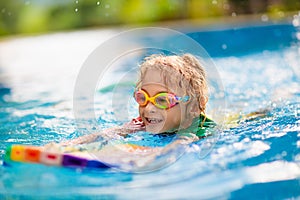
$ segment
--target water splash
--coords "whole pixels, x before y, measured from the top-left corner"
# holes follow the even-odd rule
[[[298,14],[293,16],[293,18],[292,22],[293,26],[298,27],[300,26],[300,11]]]
[[[270,21],[269,20],[269,19],[268,15],[264,14],[261,16],[261,20],[264,22]]]

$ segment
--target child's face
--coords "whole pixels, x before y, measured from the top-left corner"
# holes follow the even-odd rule
[[[154,133],[161,133],[175,130],[179,129],[183,119],[185,118],[186,110],[186,104],[181,102],[173,107],[168,109],[161,109],[157,107],[150,102],[145,106],[139,106],[139,113],[146,127],[146,131]],[[143,78],[142,77],[142,82],[141,89],[147,92],[150,98],[159,93],[164,92],[170,92],[174,93],[178,96],[182,96],[185,94],[181,91],[175,90],[172,88],[167,89],[162,79],[161,74],[159,70],[150,69],[146,71],[146,72]]]

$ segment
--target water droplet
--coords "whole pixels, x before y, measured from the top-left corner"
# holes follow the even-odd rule
[[[78,0],[76,0],[75,3],[78,4]]]
[[[296,37],[299,41],[300,39],[300,33],[298,33],[300,32],[296,33]]]
[[[265,22],[267,22],[269,19],[267,15],[265,14],[261,16],[261,20]]]
[[[285,16],[285,13],[283,11],[279,11],[278,14],[281,18]]]
[[[283,157],[287,156],[287,152],[285,151],[284,151],[281,153],[282,157]]]
[[[75,12],[78,12],[78,8],[75,8]]]
[[[298,15],[294,15],[294,18],[292,22],[293,24],[293,26],[298,27],[300,26],[300,11]]]
[[[99,2],[98,0],[97,5],[100,5],[100,1]]]
[[[298,162],[300,162],[300,154],[297,154],[295,157],[295,161]]]

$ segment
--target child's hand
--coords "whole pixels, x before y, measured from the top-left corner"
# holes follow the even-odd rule
[[[61,147],[58,143],[52,142],[50,143],[49,143],[43,146],[42,148],[44,151],[51,152],[60,152],[60,149]]]
[[[144,122],[143,122],[141,117],[137,117],[137,118],[132,119],[132,121],[123,125],[124,129],[126,129],[126,131],[124,132],[131,133],[139,131],[145,131],[145,126]]]

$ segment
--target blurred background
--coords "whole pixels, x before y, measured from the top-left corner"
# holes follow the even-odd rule
[[[48,32],[86,28],[95,28],[114,25],[150,25],[157,22],[179,20],[201,20],[208,21],[212,19],[236,18],[247,15],[252,16],[257,15],[263,21],[284,19],[290,14],[296,11],[300,10],[300,0],[150,0],[62,0],[0,0],[0,37],[18,34],[38,34]]]

